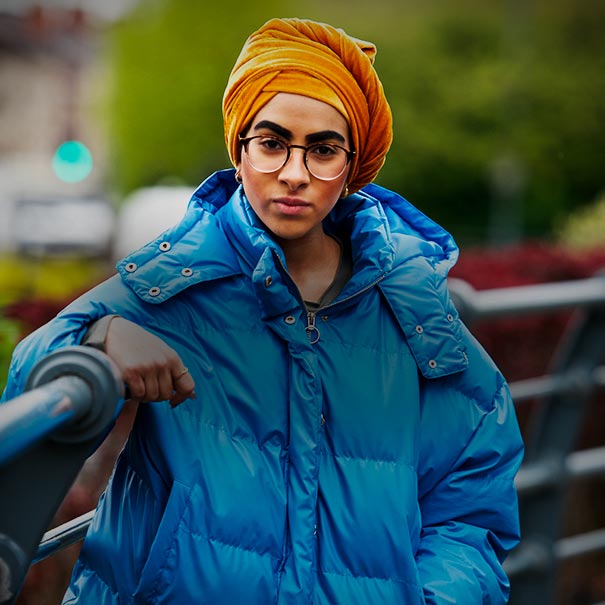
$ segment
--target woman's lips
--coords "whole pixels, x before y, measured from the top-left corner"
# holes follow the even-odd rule
[[[303,200],[296,198],[289,198],[286,197],[282,198],[276,198],[274,202],[281,213],[287,215],[294,216],[305,212],[311,205],[307,202]]]

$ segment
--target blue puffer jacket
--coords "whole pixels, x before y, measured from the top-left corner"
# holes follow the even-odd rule
[[[196,192],[181,223],[118,264],[118,274],[85,295],[17,347],[5,397],[18,395],[34,361],[51,349],[79,343],[89,322],[113,312],[143,325],[177,350],[196,381],[197,397],[172,410],[165,404],[141,404],[129,442],[120,456],[83,547],[65,602],[72,604],[342,605],[505,604],[509,585],[500,562],[518,540],[517,500],[512,482],[523,452],[511,398],[504,379],[458,318],[446,288],[446,276],[458,253],[451,236],[396,194],[374,185],[339,203],[327,221],[329,229],[343,229],[351,234],[355,273],[335,302],[309,319],[287,271],[283,253],[261,227],[229,170],[212,175]],[[321,335],[313,345],[305,328],[313,319]]]

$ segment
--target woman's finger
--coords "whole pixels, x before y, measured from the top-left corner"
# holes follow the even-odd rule
[[[173,379],[170,371],[167,367],[163,366],[157,370],[157,380],[159,392],[158,400],[169,400],[172,398],[174,389],[173,383]]]
[[[174,407],[178,405],[189,398],[195,398],[195,384],[193,379],[187,368],[181,368],[173,377],[174,393],[170,399],[171,406]]]
[[[158,401],[161,400],[157,374],[154,372],[150,372],[145,374],[143,378],[145,385],[145,393],[143,397],[143,401],[148,402]]]
[[[140,400],[144,397],[145,393],[145,384],[143,379],[139,373],[133,372],[123,372],[123,377],[124,381],[128,386],[129,398],[133,400]]]

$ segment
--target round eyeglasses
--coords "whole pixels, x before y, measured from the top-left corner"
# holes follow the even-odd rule
[[[315,143],[308,146],[288,144],[278,137],[266,135],[258,135],[239,139],[246,153],[247,159],[252,168],[261,173],[270,173],[275,172],[283,168],[290,158],[291,149],[295,148],[304,150],[303,158],[305,166],[311,175],[323,181],[335,180],[343,174],[347,165],[356,153],[333,143]]]

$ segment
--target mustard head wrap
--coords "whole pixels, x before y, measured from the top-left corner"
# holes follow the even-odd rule
[[[383,164],[392,140],[392,116],[381,83],[373,66],[376,50],[373,44],[349,36],[342,30],[329,25],[308,20],[291,18],[270,20],[247,39],[230,75],[223,99],[223,114],[226,143],[230,158],[235,166],[239,160],[239,145],[238,138],[260,109],[279,92],[299,94],[325,102],[337,109],[347,119],[355,153],[348,181],[349,192],[353,193],[369,183],[375,178]]]

